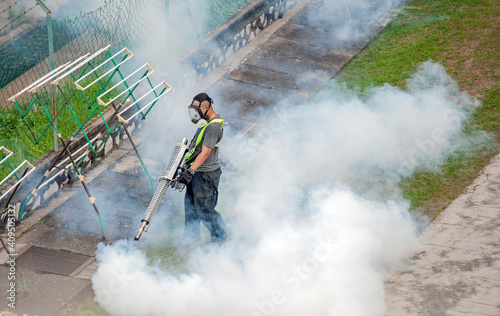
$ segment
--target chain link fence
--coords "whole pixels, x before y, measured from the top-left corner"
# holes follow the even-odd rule
[[[7,99],[51,71],[49,51],[50,35],[53,39],[53,56],[55,67],[75,59],[84,54],[92,52],[111,44],[111,51],[117,51],[124,47],[150,47],[159,41],[176,46],[179,42],[172,39],[179,31],[174,25],[193,25],[193,41],[198,42],[205,35],[243,7],[250,0],[113,0],[106,2],[103,6],[92,12],[82,13],[74,18],[52,19],[52,34],[50,34],[47,15],[42,8],[44,2],[32,0],[0,0],[0,145],[14,151],[13,164],[19,163],[26,159],[33,162],[53,148],[52,138],[47,137],[35,145],[29,131],[26,127],[25,120],[36,122],[43,113],[32,112],[32,116],[23,118]],[[0,180],[12,170],[0,166]],[[44,122],[39,128],[43,130],[48,122]],[[169,28],[159,33],[158,27]],[[62,118],[59,125],[66,123]],[[154,38],[155,33],[162,38]],[[181,47],[178,52],[188,48]]]

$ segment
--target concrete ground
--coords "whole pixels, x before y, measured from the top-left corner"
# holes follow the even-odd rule
[[[494,311],[500,303],[498,290],[500,265],[495,247],[498,243],[499,208],[494,207],[496,187],[494,173],[500,174],[500,169],[494,165],[485,172],[487,181],[474,187],[469,198],[459,199],[421,236],[425,248],[413,257],[414,266],[404,271],[394,272],[388,280],[388,315],[444,315],[453,311],[473,311],[483,305],[483,314],[492,315],[484,311]],[[224,98],[219,104],[227,104],[219,112],[238,128],[245,128],[251,113],[261,107],[271,106],[285,97],[292,103],[307,99],[321,87],[371,40],[369,36],[353,45],[334,38],[325,30],[324,23],[335,23],[328,20],[311,22],[306,18],[309,13],[321,10],[320,1],[300,1],[279,20],[268,27],[205,80],[207,92]],[[129,143],[125,142],[85,175],[88,186],[98,201],[107,201],[116,209],[122,210],[119,217],[101,210],[108,237],[110,241],[133,236],[151,197],[151,188]],[[22,235],[16,242],[19,249],[26,244],[75,252],[92,256],[101,238],[99,222],[81,186],[76,183],[64,189],[58,197],[26,219],[18,230]],[[54,315],[67,314],[71,306],[75,306],[91,293],[91,276],[98,266],[95,261],[75,277],[60,276],[21,267],[30,294],[24,294],[18,282],[15,312],[21,315]],[[152,176],[161,173],[165,163],[164,159],[146,151],[146,142],[162,142],[153,136],[137,133],[134,138]],[[169,212],[158,211],[155,220],[174,215],[181,211],[172,207]],[[134,186],[134,195],[128,195],[117,189],[116,182],[122,187]],[[370,21],[380,29],[389,21],[383,18]],[[8,267],[0,264],[0,279],[7,279]],[[1,281],[0,292],[7,292],[7,283]],[[6,300],[2,297],[0,301],[0,311],[6,308]],[[0,263],[7,260],[6,253],[1,252]],[[478,217],[471,217],[470,209],[477,213]],[[482,210],[490,202],[491,208]],[[443,218],[454,222],[442,222]],[[464,206],[456,205],[464,201]]]
[[[485,315],[496,316],[500,315],[500,155],[497,155],[468,189],[466,193],[457,199],[430,224],[420,237],[421,247],[410,259],[409,266],[403,269],[393,271],[388,275],[386,283],[387,294],[386,299],[388,310],[386,315]]]

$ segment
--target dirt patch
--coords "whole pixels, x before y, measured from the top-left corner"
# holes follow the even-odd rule
[[[453,74],[454,78],[458,78],[459,84],[472,95],[480,99],[484,97],[487,91],[495,85],[500,83],[498,74],[500,66],[500,54],[498,48],[498,40],[500,37],[500,15],[494,15],[483,20],[480,26],[474,28],[465,39],[453,42],[452,46],[438,54],[438,58],[445,66],[448,71]],[[457,28],[465,28],[469,27],[466,20],[461,24],[457,24]]]

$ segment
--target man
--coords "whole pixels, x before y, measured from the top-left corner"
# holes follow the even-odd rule
[[[195,242],[200,240],[200,220],[210,232],[211,236],[211,242],[221,243],[225,241],[227,237],[225,224],[220,214],[215,209],[218,197],[218,187],[221,171],[218,156],[218,146],[223,134],[223,121],[218,113],[213,109],[213,100],[205,93],[200,93],[194,97],[188,109],[192,121],[198,128],[189,146],[188,152],[185,157],[185,164],[187,168],[181,175],[178,181],[187,185],[185,199],[185,238],[187,242]]]

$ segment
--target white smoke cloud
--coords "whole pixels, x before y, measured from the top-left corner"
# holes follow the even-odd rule
[[[379,23],[384,19],[389,17],[392,9],[396,8],[405,1],[399,0],[326,0],[322,2],[321,9],[316,11],[311,11],[308,17],[309,23],[332,34],[332,40],[338,42],[338,41],[350,43],[354,43],[367,38],[372,35],[374,30],[379,27]]]
[[[146,2],[147,21],[141,20],[143,29],[141,33],[143,37],[142,42],[138,45],[132,46],[133,51],[142,59],[146,60],[154,66],[159,76],[170,81],[175,81],[192,75],[192,66],[180,63],[180,60],[194,51],[202,42],[204,36],[207,32],[210,16],[209,6],[210,2],[197,0],[173,1],[165,1],[151,0]]]
[[[420,168],[436,170],[448,154],[467,143],[461,132],[470,106],[476,105],[476,101],[461,91],[438,63],[426,62],[409,82],[406,90],[386,85],[370,89],[368,98],[360,99],[340,84],[300,106],[292,107],[286,102],[262,113],[259,119],[269,127],[252,138],[227,136],[221,145],[221,155],[229,164],[222,176],[218,209],[225,219],[232,237],[222,248],[205,246],[191,252],[182,271],[171,271],[152,261],[131,242],[122,241],[110,246],[100,245],[97,254],[99,268],[92,280],[97,302],[113,315],[346,315],[382,315],[385,311],[383,278],[386,270],[400,263],[418,244],[415,223],[408,211],[409,205],[400,195],[397,186],[398,180]]]

